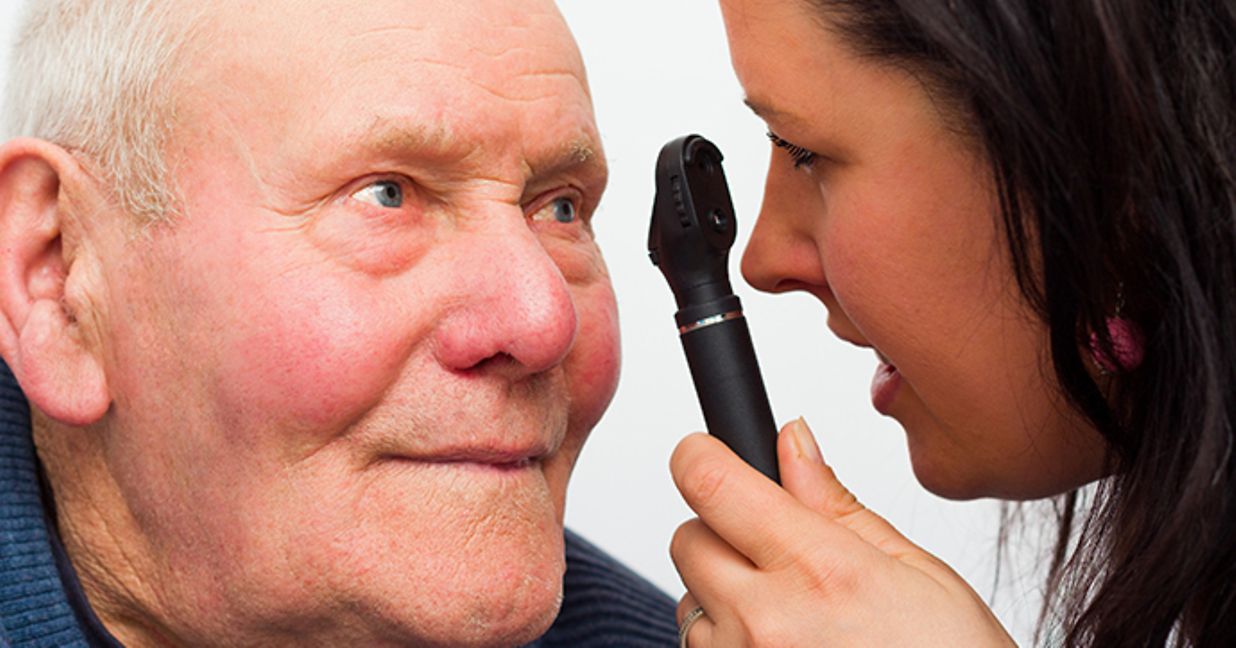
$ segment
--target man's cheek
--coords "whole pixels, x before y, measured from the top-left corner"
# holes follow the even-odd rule
[[[431,250],[435,235],[423,214],[411,219],[400,211],[378,217],[360,210],[334,206],[318,215],[309,230],[310,239],[315,247],[334,263],[376,277],[388,277],[405,271],[414,265]]]
[[[566,371],[569,379],[573,407],[570,424],[572,430],[589,429],[599,420],[610,402],[616,389],[620,371],[621,356],[617,309],[612,289],[607,281],[599,281],[588,286],[575,289],[576,307],[579,314],[580,328],[575,346],[566,360]]]
[[[539,232],[539,238],[544,249],[567,282],[573,286],[589,286],[603,281],[608,288],[609,282],[608,271],[602,254],[591,234],[582,229],[553,233]]]
[[[222,351],[223,361],[218,388],[239,423],[274,424],[284,429],[329,433],[355,419],[375,405],[405,362],[409,346],[408,323],[395,312],[393,306],[348,286],[338,286],[329,281],[307,281],[299,285],[281,286],[277,295],[266,295],[272,299],[255,300],[255,306],[231,331],[229,346]]]

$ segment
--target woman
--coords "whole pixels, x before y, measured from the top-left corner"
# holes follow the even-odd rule
[[[767,123],[774,150],[763,207],[742,264],[747,279],[763,291],[810,291],[829,309],[829,328],[842,339],[874,349],[880,362],[871,393],[875,408],[903,424],[916,477],[929,489],[948,498],[1060,499],[1060,530],[1040,637],[1055,646],[1236,645],[1236,474],[1233,447],[1236,297],[1236,5],[1231,0],[722,0],[734,67],[753,108]],[[710,437],[696,434],[682,441],[671,461],[676,483],[699,518],[680,527],[670,550],[689,590],[678,610],[688,645],[992,645],[1012,643],[996,618],[962,579],[862,506],[837,482],[801,420],[783,428],[778,447],[784,490],[763,479]]]

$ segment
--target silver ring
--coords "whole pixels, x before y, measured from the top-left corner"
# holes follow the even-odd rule
[[[688,648],[687,638],[692,625],[705,615],[705,611],[702,607],[698,606],[689,611],[685,616],[679,630],[679,648]]]
[[[697,330],[729,321],[742,318],[744,313],[740,310],[737,310],[711,316],[697,321],[691,324],[679,327],[680,336]]]

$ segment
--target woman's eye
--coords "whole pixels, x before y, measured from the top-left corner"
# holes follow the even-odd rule
[[[396,209],[402,207],[404,203],[403,187],[395,181],[379,181],[371,184],[352,194],[352,198],[364,203],[383,208]]]
[[[790,156],[795,168],[798,169],[805,168],[810,169],[814,164],[818,156],[813,152],[800,146],[783,139],[771,131],[767,131],[767,137],[777,147],[784,150]]]
[[[574,200],[568,197],[561,197],[555,199],[542,208],[538,213],[533,216],[534,220],[547,221],[551,219],[557,223],[568,224],[575,222],[578,216],[577,207]]]

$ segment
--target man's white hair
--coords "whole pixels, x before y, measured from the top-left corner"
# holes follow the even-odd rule
[[[120,206],[143,219],[156,220],[167,215],[174,204],[163,149],[174,115],[174,99],[170,81],[186,34],[184,16],[174,20],[170,6],[182,3],[165,0],[29,0],[15,41],[4,107],[4,133],[10,137],[27,136],[51,141],[87,159],[93,172],[110,185]]]

